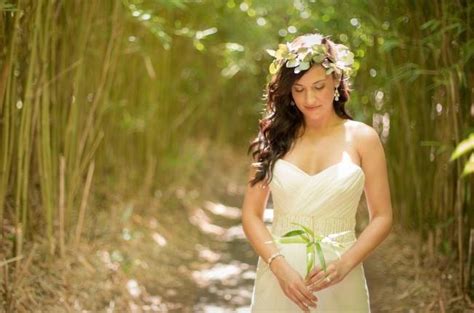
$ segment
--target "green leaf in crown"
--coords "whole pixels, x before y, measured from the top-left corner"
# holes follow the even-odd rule
[[[311,34],[306,36],[306,41],[302,44],[280,43],[277,50],[266,49],[266,52],[275,59],[269,67],[269,71],[272,75],[276,74],[283,64],[288,68],[293,68],[295,75],[310,68],[311,64],[315,63],[323,65],[327,69],[326,74],[328,75],[335,71],[338,74],[344,73],[351,77],[352,71],[352,66],[354,62],[354,54],[350,51],[348,47],[342,44],[334,44],[335,57],[329,54],[326,45],[322,43],[322,34]]]

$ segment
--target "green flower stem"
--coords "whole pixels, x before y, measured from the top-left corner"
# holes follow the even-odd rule
[[[306,277],[315,266],[316,256],[317,253],[322,268],[326,273],[327,269],[326,261],[320,244],[324,243],[329,244],[329,246],[337,255],[340,259],[341,257],[339,253],[335,248],[341,248],[345,246],[340,243],[332,239],[336,238],[350,232],[351,231],[346,231],[323,236],[315,233],[307,227],[298,223],[291,223],[301,227],[301,229],[292,230],[279,237],[272,234],[273,240],[264,243],[299,244],[306,244]]]

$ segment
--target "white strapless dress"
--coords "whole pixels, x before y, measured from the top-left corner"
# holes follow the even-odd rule
[[[346,231],[350,232],[335,239],[344,244],[345,248],[336,248],[341,255],[350,248],[356,240],[355,231],[357,209],[364,186],[365,176],[363,170],[357,165],[349,161],[342,161],[329,167],[314,175],[309,175],[295,165],[283,159],[278,159],[275,164],[270,189],[272,195],[274,214],[272,226],[269,230],[276,236],[280,236],[289,231],[298,227],[291,222],[299,223],[311,228],[317,233],[324,235]],[[369,294],[362,263],[356,266],[341,282],[314,293],[319,299],[316,308],[310,308],[310,312],[331,313],[365,313],[370,312]],[[285,295],[280,286],[277,279],[269,268],[266,262],[259,257],[257,267],[251,302],[251,312],[255,313],[260,312],[301,312],[300,308]],[[305,244],[277,244],[289,264],[304,278],[306,273],[306,249]],[[339,257],[328,247],[322,246],[326,264]],[[320,265],[318,257],[315,264]]]

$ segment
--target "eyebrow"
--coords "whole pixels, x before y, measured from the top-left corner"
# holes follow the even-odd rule
[[[325,81],[325,79],[320,79],[320,80],[313,82],[313,84],[323,81]],[[295,85],[304,86],[298,83],[293,84]]]

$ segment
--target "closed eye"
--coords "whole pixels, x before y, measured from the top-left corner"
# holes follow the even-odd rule
[[[294,89],[296,93],[297,91],[298,93],[303,91],[305,89]],[[320,87],[315,87],[315,89],[320,90],[324,88],[325,86],[324,85]]]

